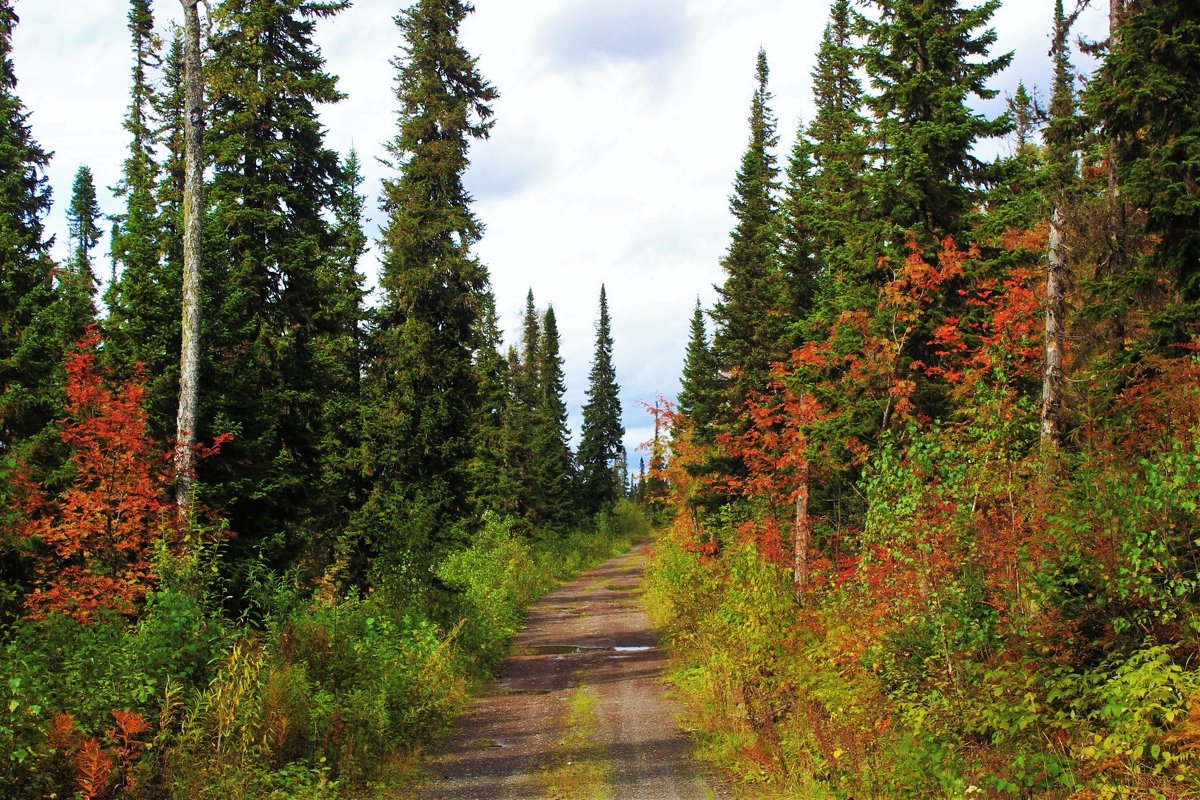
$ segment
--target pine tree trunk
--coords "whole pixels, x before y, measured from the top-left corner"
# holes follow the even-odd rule
[[[175,465],[176,473],[176,501],[181,517],[189,516],[192,502],[198,403],[201,321],[201,269],[202,249],[201,228],[203,208],[203,141],[204,127],[203,82],[200,42],[199,0],[180,0],[184,10],[185,152],[185,178],[183,200],[184,232],[183,244],[182,337]]]
[[[1056,204],[1051,216],[1049,232],[1045,330],[1045,357],[1041,420],[1041,448],[1048,465],[1052,462],[1061,444],[1061,417],[1064,384],[1063,355],[1065,339],[1065,287],[1066,279],[1065,238],[1063,234],[1064,217],[1061,205]]]
[[[806,467],[801,473],[801,483],[796,493],[795,504],[795,517],[793,537],[794,570],[793,581],[796,598],[800,600],[807,586],[808,570],[808,553],[811,536],[811,521],[808,508],[809,494],[808,471]]]

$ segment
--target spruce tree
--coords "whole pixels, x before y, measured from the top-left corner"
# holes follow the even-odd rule
[[[581,437],[577,459],[580,471],[581,499],[584,511],[591,515],[602,510],[621,496],[623,488],[618,472],[624,462],[625,452],[623,441],[625,432],[621,417],[620,391],[613,361],[613,343],[606,289],[602,284],[599,302],[599,314],[596,326],[596,343],[582,417]]]
[[[1086,98],[1091,115],[1102,122],[1104,133],[1111,145],[1117,183],[1125,201],[1144,212],[1146,232],[1160,240],[1151,257],[1127,275],[1119,275],[1123,285],[1113,287],[1114,294],[1152,298],[1166,285],[1169,292],[1149,309],[1159,346],[1182,341],[1194,332],[1200,313],[1200,193],[1196,190],[1200,149],[1200,89],[1195,78],[1200,67],[1200,9],[1186,0],[1134,0],[1113,14],[1121,21],[1110,39],[1110,50],[1097,76],[1093,79]]]
[[[395,60],[400,129],[387,147],[399,172],[385,181],[381,208],[387,216],[380,239],[382,298],[369,377],[371,383],[367,433],[368,467],[377,486],[360,520],[395,568],[410,558],[425,562],[450,542],[454,525],[469,509],[467,470],[472,454],[470,427],[478,409],[478,382],[474,363],[479,317],[488,283],[487,271],[470,252],[483,230],[472,212],[462,178],[468,164],[469,140],[487,137],[491,124],[491,103],[497,96],[458,41],[459,26],[473,7],[459,0],[421,0],[395,18],[405,40],[403,55]]]
[[[518,395],[530,409],[536,408],[541,394],[540,377],[537,367],[539,350],[541,345],[541,319],[537,310],[532,289],[527,292],[522,328],[520,363],[522,368],[517,378],[518,382],[517,389]]]
[[[560,340],[555,313],[551,305],[543,316],[537,353],[536,369],[540,393],[535,411],[531,443],[531,460],[530,477],[533,484],[535,519],[541,529],[552,531],[562,530],[573,520],[576,504],[574,497],[575,481],[575,466],[569,444],[570,434],[567,424],[568,415],[564,397],[566,389],[560,347]]]
[[[729,248],[721,263],[726,274],[713,315],[717,324],[713,344],[713,352],[721,373],[727,377],[727,404],[734,413],[739,412],[749,392],[765,390],[771,363],[780,360],[786,352],[784,337],[786,324],[781,313],[785,289],[780,278],[777,197],[779,170],[773,150],[778,142],[775,119],[769,105],[772,98],[768,89],[769,71],[765,52],[760,50],[757,57],[755,78],[756,82],[749,119],[750,141],[741,163],[731,200],[731,209],[736,221]]]
[[[125,210],[116,216],[110,242],[115,278],[104,295],[109,312],[104,322],[104,358],[117,374],[129,378],[138,364],[143,365],[147,391],[146,404],[151,435],[160,442],[174,434],[178,398],[181,309],[181,245],[178,219],[182,182],[177,189],[164,179],[155,154],[161,140],[160,127],[165,124],[174,137],[178,115],[163,120],[160,113],[166,107],[155,88],[155,75],[163,63],[149,0],[131,0],[128,21],[133,57],[130,101],[123,125],[130,139],[116,195],[125,199]],[[168,71],[167,86],[178,85],[173,69]]]
[[[332,241],[315,266],[316,309],[312,327],[311,362],[315,371],[310,380],[321,407],[316,454],[321,478],[321,490],[312,507],[314,529],[319,532],[342,531],[348,521],[348,513],[362,503],[363,488],[359,466],[361,439],[362,370],[366,356],[364,339],[366,323],[364,276],[358,268],[367,247],[367,238],[363,230],[365,198],[360,192],[363,181],[358,154],[352,149],[342,163],[332,202]]]
[[[96,248],[103,233],[99,226],[101,215],[92,173],[88,165],[81,165],[78,169],[73,183],[71,200],[67,212],[70,252],[67,264],[69,270],[78,274],[89,274],[95,281],[95,272],[92,251]]]
[[[517,454],[518,443],[512,436],[513,428],[511,424],[515,410],[516,399],[512,394],[512,372],[509,359],[501,352],[501,334],[493,296],[487,293],[480,321],[480,342],[475,361],[480,389],[480,401],[473,429],[474,458],[471,464],[469,481],[474,511],[479,514],[491,512],[502,517],[517,517],[520,513],[523,490]]]
[[[353,323],[361,293],[330,219],[345,190],[338,155],[326,146],[317,108],[343,99],[313,39],[317,23],[345,9],[348,3],[305,0],[225,0],[213,8],[208,81],[212,97],[207,145],[213,161],[206,225],[206,391],[202,413],[209,436],[230,428],[235,434],[220,456],[203,464],[200,474],[240,535],[229,545],[234,558],[266,541],[282,546],[262,555],[280,566],[296,555],[310,530],[343,500],[312,491],[312,478],[321,474],[326,425],[339,417],[325,405],[344,405],[354,364],[328,364],[327,359],[345,334],[354,340]],[[329,263],[340,254],[343,264]]]
[[[158,207],[162,239],[159,249],[171,272],[178,273],[182,281],[184,228],[183,219],[183,200],[186,177],[185,135],[187,130],[184,64],[184,43],[182,30],[177,27],[163,58],[162,87],[155,95],[154,103],[160,128],[158,133],[163,149],[159,179],[154,199]]]
[[[717,368],[711,350],[706,329],[704,312],[698,297],[690,324],[689,338],[685,352],[680,391],[677,398],[677,407],[680,413],[690,421],[693,433],[699,440],[711,443],[713,436],[712,426],[720,403]],[[672,435],[679,435],[680,431],[672,431]]]
[[[59,273],[56,283],[54,319],[59,331],[59,340],[65,343],[72,343],[82,339],[89,325],[96,323],[97,312],[94,300],[97,286],[92,254],[102,235],[99,223],[101,216],[93,177],[90,168],[82,164],[77,171],[73,184],[71,198],[67,211],[69,252],[65,268]]]
[[[834,0],[812,75],[816,114],[797,144],[798,164],[791,169],[795,172],[809,161],[810,176],[805,184],[798,184],[797,175],[789,174],[789,185],[802,187],[807,201],[796,210],[803,215],[798,224],[808,233],[818,272],[828,285],[837,275],[842,283],[853,274],[867,271],[872,260],[866,255],[874,238],[867,224],[871,215],[867,189],[871,125],[863,115],[864,96],[858,73],[862,55],[853,40],[852,19],[848,0]]]
[[[818,253],[813,223],[815,216],[813,206],[815,195],[812,184],[813,172],[813,148],[802,127],[798,130],[796,141],[789,158],[778,218],[780,246],[779,262],[781,271],[782,294],[780,311],[785,325],[803,318],[811,309],[818,285]],[[781,354],[797,342],[795,335],[790,335],[781,345]]]
[[[15,92],[17,83],[11,55],[13,31],[19,20],[9,0],[0,0],[0,452],[30,452],[38,446],[35,440],[61,412],[60,363],[65,343],[59,340],[51,312],[55,294],[52,278],[54,268],[48,252],[53,240],[46,236],[42,221],[50,209],[51,196],[45,173],[50,157],[32,138],[26,109]]]
[[[997,36],[992,28],[979,33],[1000,6],[1000,0],[987,0],[975,8],[963,7],[960,0],[871,0],[877,19],[860,18],[868,40],[864,50],[865,64],[876,92],[867,99],[878,120],[882,163],[876,182],[875,199],[894,229],[891,235],[896,241],[904,231],[915,231],[924,243],[934,243],[945,236],[965,234],[964,218],[978,203],[985,186],[995,178],[994,169],[975,155],[974,148],[980,140],[1005,134],[1011,125],[1007,115],[991,118],[976,112],[970,105],[972,97],[987,101],[997,93],[987,82],[1011,63],[1012,53],[991,58],[988,53]]]
[[[984,162],[974,152],[982,139],[1004,135],[1011,127],[1008,114],[992,117],[977,113],[970,105],[973,98],[987,100],[997,94],[987,83],[1011,62],[1012,53],[990,58],[989,51],[997,38],[994,29],[983,29],[999,6],[999,0],[987,0],[976,8],[964,8],[959,0],[872,0],[877,19],[860,18],[867,38],[863,58],[876,92],[866,100],[876,116],[881,165],[871,181],[879,223],[874,227],[884,244],[882,256],[897,271],[910,255],[908,241],[913,241],[925,260],[932,260],[948,235],[965,249],[971,244],[971,215],[980,205],[987,187],[1002,176],[996,164]],[[941,286],[939,301],[931,303],[904,331],[890,336],[898,349],[897,373],[887,381],[906,380],[913,387],[909,399],[917,414],[936,419],[949,413],[948,384],[913,372],[913,365],[939,366],[939,348],[930,342],[946,317],[962,318],[970,313],[958,291],[967,275]],[[881,307],[873,323],[886,335],[886,309]],[[893,406],[887,405],[883,417],[890,417]]]

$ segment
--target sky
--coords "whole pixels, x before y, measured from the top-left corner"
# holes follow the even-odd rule
[[[653,425],[642,404],[676,394],[694,303],[711,308],[723,276],[719,263],[733,227],[728,198],[746,142],[756,54],[765,48],[784,161],[798,125],[812,119],[811,74],[828,10],[828,0],[475,0],[476,12],[462,25],[462,43],[478,60],[479,71],[500,91],[491,138],[474,144],[466,183],[486,232],[475,251],[488,268],[508,343],[516,341],[528,289],[541,309],[553,304],[560,331],[572,432],[577,437],[594,350],[600,286],[606,285],[631,468],[638,469],[637,448],[652,437]],[[15,0],[20,22],[13,37],[17,92],[29,112],[34,139],[54,154],[49,174],[56,205],[46,223],[65,252],[65,210],[75,172],[82,163],[92,168],[105,214],[120,211],[107,188],[117,183],[129,138],[121,126],[127,105],[131,65],[125,0]],[[316,39],[347,100],[322,110],[328,145],[343,153],[355,147],[365,166],[369,236],[378,234],[380,180],[390,172],[379,160],[396,130],[395,69],[388,63],[398,55],[402,37],[392,20],[406,0],[356,0],[351,8],[320,25]],[[991,22],[999,35],[995,53],[1014,51],[1013,64],[992,86],[1010,94],[1020,79],[1045,98],[1050,86],[1049,33],[1053,4],[1048,0],[1006,0]],[[1102,39],[1107,26],[1103,8],[1086,12],[1076,32]],[[153,0],[160,31],[180,16],[178,0]],[[369,276],[377,270],[374,252],[362,264]],[[981,108],[994,113],[1004,110],[1002,97]],[[993,154],[1011,146],[999,141],[985,146]],[[108,273],[104,256],[97,272]]]

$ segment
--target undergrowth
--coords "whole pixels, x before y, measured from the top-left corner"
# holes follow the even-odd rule
[[[673,652],[673,686],[689,708],[701,753],[755,788],[754,794],[817,798],[1045,798],[1089,800],[1200,797],[1200,640],[1196,559],[1200,546],[1200,439],[1195,433],[1132,461],[1093,456],[1062,465],[1057,485],[1041,483],[1037,460],[990,448],[984,433],[934,428],[884,447],[861,484],[868,506],[862,530],[817,529],[828,556],[814,557],[810,583],[797,593],[789,566],[765,556],[746,522],[713,516],[699,538],[695,519],[685,513],[656,541],[647,574],[647,601]]]
[[[210,564],[203,556],[160,566],[165,579],[135,620],[112,613],[84,624],[60,614],[18,621],[5,631],[0,671],[0,796],[14,800],[55,797],[198,799],[298,798],[306,800],[376,795],[413,778],[415,756],[446,729],[463,706],[470,688],[502,657],[528,606],[557,582],[622,551],[649,529],[638,508],[623,501],[589,528],[550,542],[520,536],[506,520],[489,518],[470,546],[449,555],[435,569],[442,588],[436,604],[422,597],[404,607],[388,603],[386,591],[330,598],[328,591],[313,592],[294,578],[262,577],[257,591],[267,611],[252,623],[221,614],[217,588],[205,584]]]

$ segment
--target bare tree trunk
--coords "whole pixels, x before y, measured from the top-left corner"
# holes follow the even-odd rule
[[[1051,216],[1049,232],[1045,330],[1045,359],[1041,419],[1041,449],[1048,463],[1053,460],[1061,444],[1061,417],[1064,383],[1063,355],[1065,339],[1065,287],[1066,279],[1065,237],[1063,231],[1064,217],[1061,205],[1056,204]]]
[[[805,466],[800,475],[800,485],[797,490],[795,500],[795,517],[793,535],[794,567],[793,581],[796,598],[800,600],[807,586],[808,572],[809,568],[808,557],[811,535],[811,521],[808,508],[809,493],[808,470]]]
[[[182,339],[175,461],[177,506],[181,517],[189,518],[192,503],[198,403],[201,323],[201,269],[202,249],[201,228],[203,209],[203,175],[204,95],[200,37],[199,0],[180,0],[184,10],[185,154],[185,176],[183,200],[184,231],[183,244]]]
[[[1070,31],[1087,1],[1082,0],[1070,16],[1064,13],[1063,0],[1056,0],[1051,55],[1055,64],[1053,94],[1050,107],[1051,118],[1047,138],[1052,178],[1051,193],[1053,204],[1049,223],[1045,318],[1045,345],[1040,444],[1044,460],[1043,478],[1048,483],[1054,482],[1058,454],[1062,441],[1062,421],[1065,382],[1064,361],[1066,314],[1065,298],[1068,280],[1065,231],[1072,187],[1077,180],[1077,136],[1073,131],[1075,114],[1074,75],[1069,56]]]

